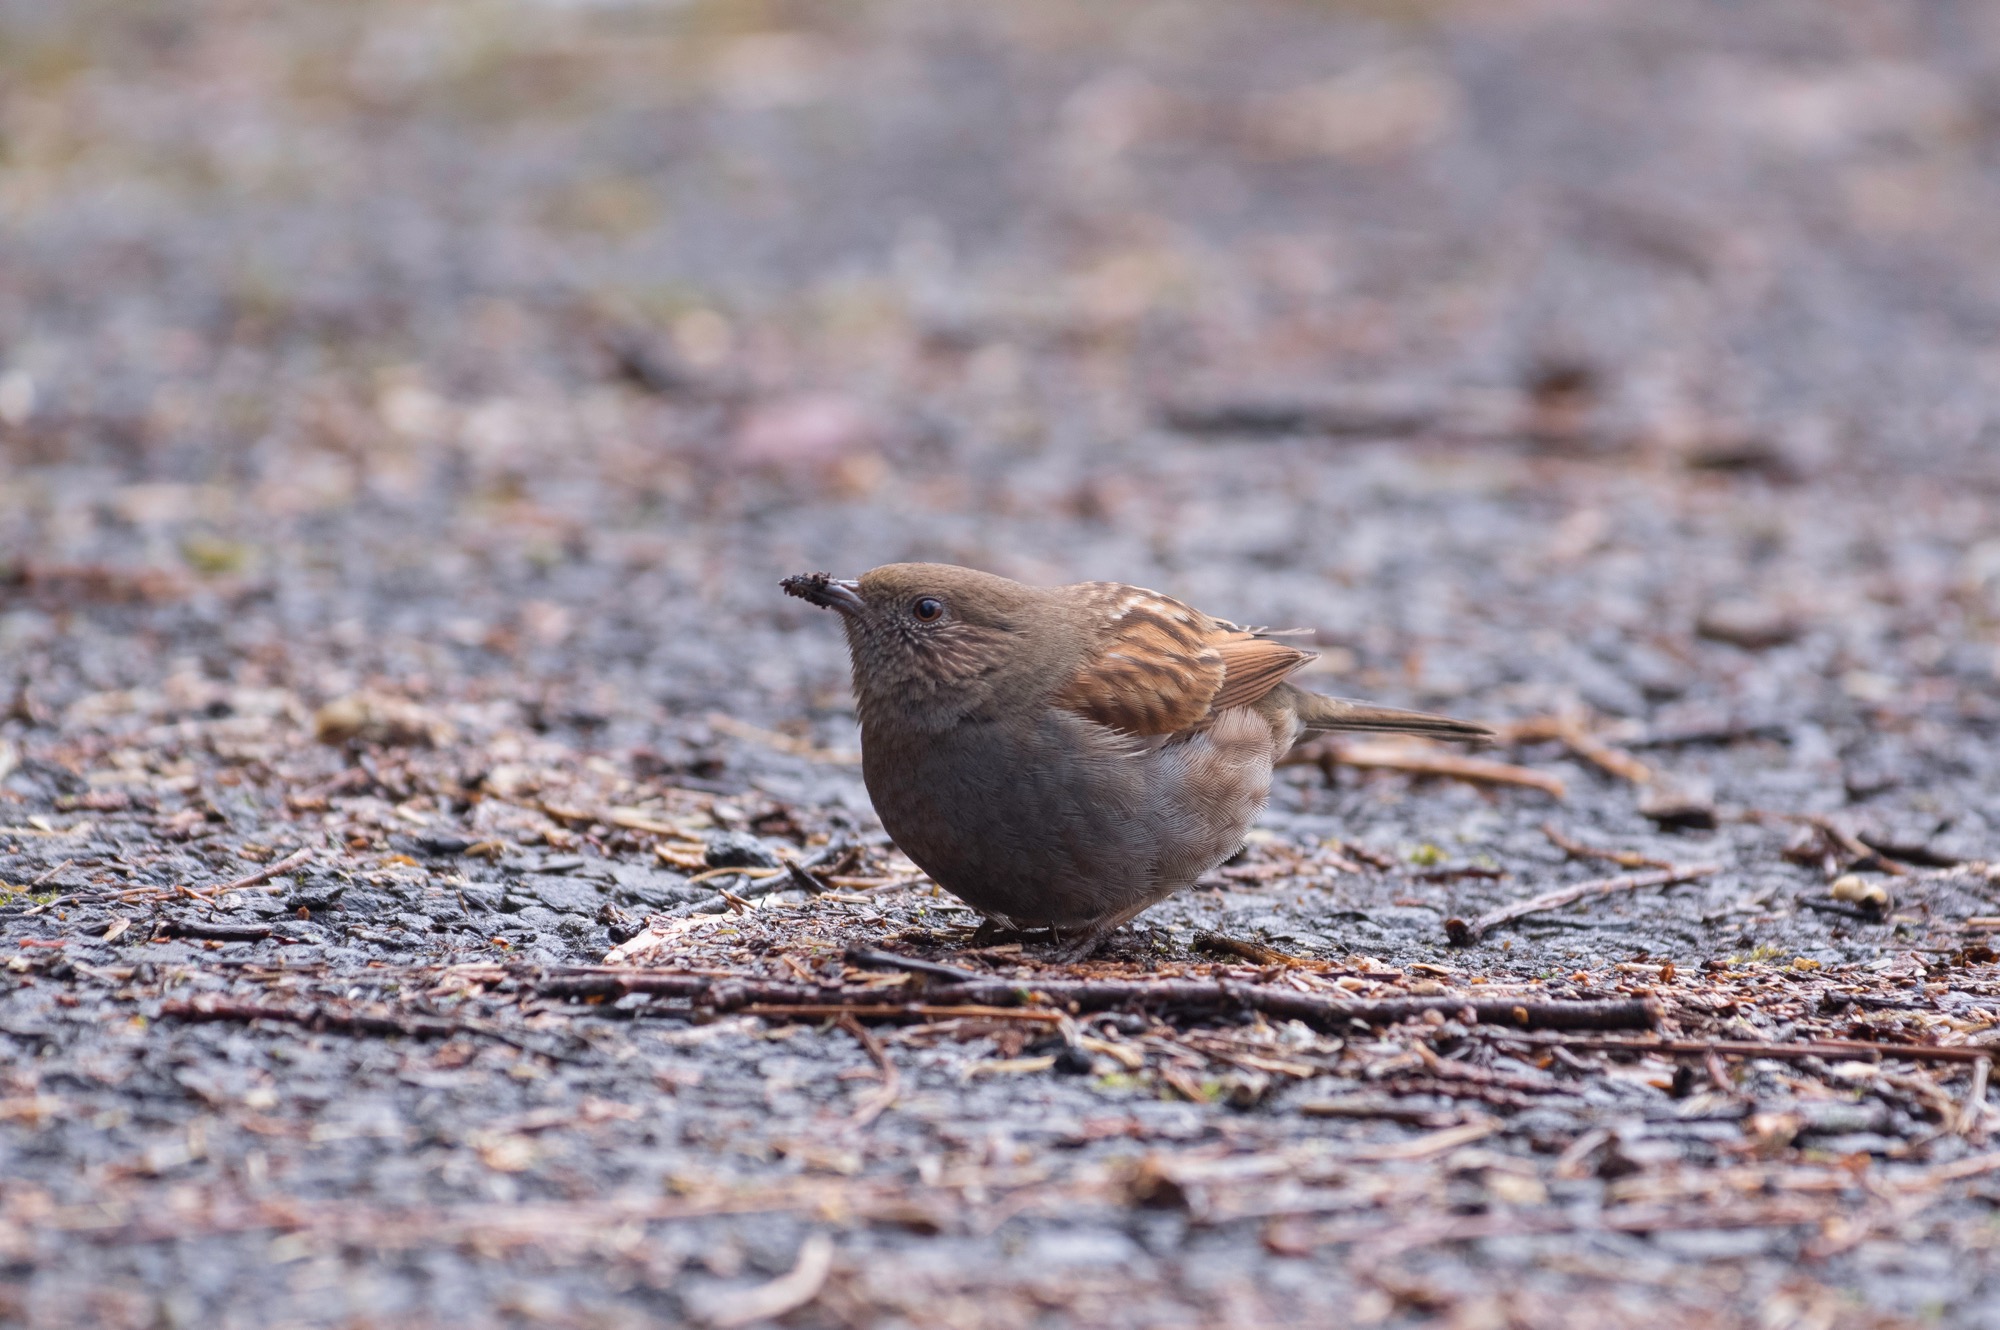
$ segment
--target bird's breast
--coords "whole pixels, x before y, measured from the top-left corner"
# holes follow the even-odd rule
[[[1026,922],[1074,923],[1113,914],[1135,899],[1155,899],[1190,882],[1236,849],[1265,801],[1278,738],[1267,721],[1247,708],[1223,712],[1208,729],[1197,735],[1134,737],[1052,708],[1031,717],[968,723],[923,735],[863,722],[863,775],[883,826],[910,858],[947,888],[982,910]]]

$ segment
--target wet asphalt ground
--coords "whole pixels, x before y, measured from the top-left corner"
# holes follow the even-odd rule
[[[887,1325],[2000,1325],[1993,1111],[1976,1058],[2000,1019],[1991,926],[2000,903],[2000,358],[2000,17],[1978,3],[1113,5],[361,4],[0,6],[0,1071],[0,1320],[38,1326]],[[1153,586],[1232,619],[1312,629],[1315,687],[1514,727],[1492,754],[1542,783],[1474,783],[1336,761],[1287,768],[1246,854],[1069,970],[970,943],[973,916],[913,877],[868,811],[838,631],[776,580],[914,557],[1043,581],[1112,578]],[[843,956],[856,942],[1017,980],[1212,975],[1354,996],[1654,997],[1661,1038],[1738,1051],[1636,1054],[1445,1018],[1363,1030],[1158,1007],[840,1022],[664,997],[571,1001],[548,983],[638,937],[649,967],[805,984],[897,982]],[[1719,872],[1535,916],[1454,948],[1443,922],[1628,868],[1565,851],[1561,842]],[[1788,1051],[1827,1038],[1952,1048],[1963,1057]],[[1886,909],[1829,894],[1849,874],[1890,894]]]

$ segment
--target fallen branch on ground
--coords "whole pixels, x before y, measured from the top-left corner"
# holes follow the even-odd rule
[[[33,915],[55,908],[76,904],[128,903],[163,900],[176,895],[184,899],[210,899],[236,891],[261,886],[276,877],[302,866],[312,858],[313,850],[307,847],[257,871],[230,881],[201,888],[189,888],[184,885],[139,887],[104,893],[72,893],[39,903],[23,913]]]
[[[1975,1062],[1971,1080],[1952,1129],[1959,1135],[1976,1135],[1982,1130],[1986,1111],[1985,1102],[1994,1059],[1990,1056]]]
[[[308,846],[258,871],[228,882],[208,887],[189,890],[188,895],[206,899],[262,885],[274,878],[302,866],[312,858],[313,850]]]
[[[1816,1058],[1850,1060],[1863,1056],[1906,1059],[1915,1061],[1988,1062],[2000,1055],[2000,1048],[1981,1046],[1912,1045],[1875,1041],[1824,1039],[1787,1043],[1755,1041],[1657,1040],[1621,1040],[1579,1035],[1555,1040],[1528,1040],[1533,1046],[1559,1046],[1568,1050],[1625,1051],[1682,1056],[1716,1056],[1798,1061]]]
[[[169,1000],[162,1005],[161,1017],[194,1022],[247,1022],[266,1020],[299,1025],[317,1032],[346,1033],[373,1035],[402,1035],[420,1038],[447,1038],[464,1031],[465,1027],[456,1022],[437,1017],[314,1006],[290,1006],[246,1000],[203,996],[185,1000]]]
[[[833,1240],[823,1233],[814,1232],[801,1244],[795,1265],[788,1273],[752,1289],[710,1293],[694,1301],[701,1320],[716,1330],[730,1330],[772,1320],[813,1302],[823,1289],[832,1266],[834,1251]]]
[[[426,1015],[377,1010],[365,1011],[326,1005],[292,1006],[211,996],[200,996],[185,1000],[169,1000],[161,1005],[161,1018],[193,1022],[249,1023],[261,1020],[298,1025],[315,1032],[370,1036],[401,1036],[424,1039],[443,1039],[462,1034],[478,1035],[559,1060],[571,1060],[539,1044],[485,1022],[467,1022]]]
[[[1743,1204],[1677,1209],[1639,1205],[1610,1208],[1591,1216],[1506,1214],[1424,1219],[1387,1227],[1377,1217],[1359,1221],[1345,1219],[1307,1224],[1282,1221],[1268,1229],[1263,1240],[1269,1250],[1289,1255],[1303,1255],[1325,1245],[1367,1243],[1372,1250],[1402,1252],[1444,1243],[1532,1233],[1546,1235],[1596,1231],[1638,1234],[1683,1230],[1712,1230],[1816,1225],[1826,1219],[1826,1208],[1802,1202],[1786,1201],[1759,1205]]]
[[[1675,866],[1671,862],[1647,857],[1636,852],[1608,850],[1587,845],[1564,834],[1552,823],[1546,822],[1540,827],[1543,834],[1558,848],[1571,858],[1593,859],[1611,862],[1626,868],[1646,868],[1669,869]]]
[[[1501,727],[1497,742],[1507,745],[1547,741],[1559,742],[1573,755],[1598,767],[1606,773],[1635,784],[1645,785],[1651,781],[1654,773],[1646,764],[1590,734],[1579,718],[1572,716],[1546,716],[1526,719]]]
[[[1317,765],[1330,781],[1335,766],[1396,771],[1414,775],[1443,777],[1476,783],[1517,786],[1537,789],[1559,800],[1566,797],[1566,786],[1560,777],[1517,765],[1473,757],[1395,740],[1369,740],[1345,742],[1319,741],[1292,752],[1279,765]]]
[[[1146,1008],[1207,1015],[1251,1011],[1324,1029],[1341,1029],[1352,1023],[1386,1026],[1430,1013],[1522,1028],[1601,1029],[1650,1029],[1658,1020],[1661,1008],[1650,999],[1580,1001],[1488,996],[1346,999],[1269,985],[1193,979],[1075,980],[970,978],[921,988],[923,1006],[936,1013],[968,1006],[1045,1008],[1075,1012]],[[696,974],[602,967],[580,968],[531,982],[536,995],[555,998],[614,998],[635,993],[684,998],[697,1006],[716,1011],[737,1011],[755,1006],[759,1015],[809,1007],[816,1014],[853,1009],[857,1016],[884,1006],[887,993],[880,987],[819,986]]]
[[[1458,918],[1446,919],[1445,928],[1450,941],[1455,946],[1471,946],[1493,928],[1532,915],[1560,908],[1583,900],[1632,890],[1673,885],[1700,879],[1722,871],[1720,864],[1699,864],[1665,869],[1653,872],[1593,880],[1554,890],[1535,897],[1490,911],[1469,922]]]
[[[276,930],[269,925],[218,923],[184,920],[161,920],[155,928],[155,937],[177,938],[231,942],[261,941],[271,938]]]
[[[1229,955],[1261,965],[1291,968],[1313,966],[1313,962],[1256,942],[1206,931],[1195,934],[1191,945],[1196,949],[1214,954]]]
[[[975,1005],[949,1005],[918,1003],[840,1003],[760,1004],[752,1003],[736,1010],[739,1014],[787,1020],[808,1019],[836,1019],[849,1015],[858,1020],[909,1021],[929,1021],[949,1019],[1010,1020],[1057,1025],[1064,1017],[1063,1013],[1050,1009]]]
[[[965,970],[942,963],[853,944],[845,948],[844,959],[850,964],[862,967],[897,969],[954,983],[988,977],[975,971]]]
[[[858,1042],[879,1070],[883,1081],[878,1088],[863,1099],[851,1121],[851,1126],[856,1129],[864,1128],[895,1103],[900,1093],[900,1077],[897,1067],[879,1041],[861,1025],[852,1012],[843,1012],[837,1023]]]

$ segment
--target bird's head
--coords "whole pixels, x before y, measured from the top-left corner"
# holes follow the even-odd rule
[[[904,563],[881,566],[855,579],[837,579],[825,573],[798,574],[781,582],[786,593],[840,613],[846,630],[863,724],[892,714],[918,729],[941,729],[985,711],[998,696],[1019,686],[1035,668],[1032,646],[1046,611],[1046,593],[999,576],[948,564]]]

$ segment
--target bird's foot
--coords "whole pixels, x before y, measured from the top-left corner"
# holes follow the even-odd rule
[[[1050,929],[1051,943],[1048,950],[1042,953],[1042,959],[1057,964],[1073,964],[1091,958],[1105,943],[1113,929],[1100,927],[1089,927],[1076,936],[1066,938],[1059,930]]]
[[[1117,924],[1087,926],[1075,934],[1056,928],[1025,930],[996,919],[986,918],[964,945],[968,951],[1005,944],[1027,944],[1034,947],[1036,958],[1055,964],[1068,964],[1087,959],[1096,953],[1116,928]]]
[[[975,949],[1020,941],[1027,935],[1000,920],[988,917],[982,920],[966,944],[968,948]]]

